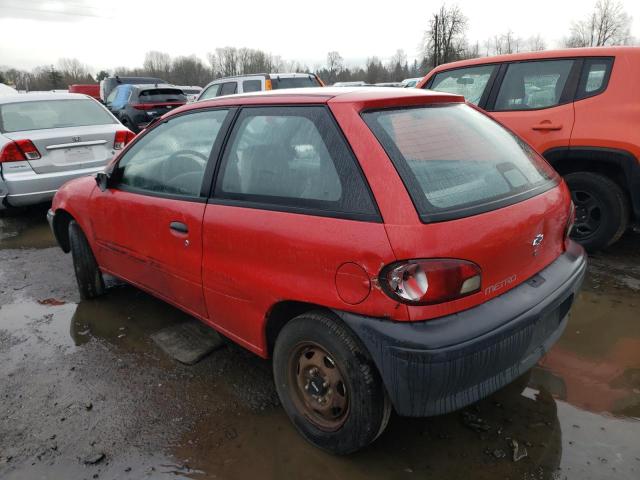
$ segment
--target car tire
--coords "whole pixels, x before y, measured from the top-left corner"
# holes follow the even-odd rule
[[[80,295],[83,300],[97,297],[103,294],[105,290],[103,276],[99,268],[90,246],[82,230],[75,220],[71,220],[68,227],[70,247],[73,260],[74,268]]]
[[[624,233],[628,227],[630,210],[628,200],[623,190],[612,180],[602,175],[589,172],[578,172],[569,174],[564,177],[571,192],[571,196],[576,208],[576,219],[571,237],[583,246],[587,251],[592,252],[602,249],[616,242]]]
[[[368,352],[355,335],[334,315],[321,311],[312,311],[294,318],[284,326],[276,340],[273,358],[274,377],[278,394],[285,411],[300,434],[313,445],[331,453],[341,455],[352,453],[370,444],[386,429],[391,413],[391,405],[378,372]]]

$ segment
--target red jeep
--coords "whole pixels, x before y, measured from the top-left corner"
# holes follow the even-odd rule
[[[166,115],[134,139],[103,173],[67,183],[57,192],[48,218],[62,250],[72,253],[81,296],[89,299],[104,292],[103,273],[114,275],[182,309],[258,355],[273,358],[275,383],[284,408],[301,435],[319,447],[335,453],[350,453],[371,443],[385,429],[392,407],[402,416],[428,416],[449,412],[479,400],[526,373],[560,336],[587,265],[582,247],[568,238],[573,216],[568,188],[556,173],[531,147],[482,113],[464,103],[463,97],[411,89],[341,89],[321,88],[230,96],[184,106]]]
[[[613,47],[574,49],[526,53],[474,59],[441,65],[430,72],[417,87],[464,95],[467,101],[480,107],[536,148],[567,181],[576,209],[576,220],[572,237],[589,250],[597,250],[612,244],[622,236],[631,221],[640,221],[640,100],[637,85],[640,74],[640,47]]]

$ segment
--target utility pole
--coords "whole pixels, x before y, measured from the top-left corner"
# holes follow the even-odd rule
[[[438,66],[438,27],[439,23],[438,19],[438,15],[436,13],[435,17],[435,21],[434,46],[434,68]]]

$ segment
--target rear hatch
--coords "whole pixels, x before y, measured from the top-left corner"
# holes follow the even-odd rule
[[[35,172],[41,174],[95,167],[105,164],[112,158],[115,133],[119,125],[115,119],[100,105],[92,99],[58,99],[56,100],[28,101],[0,106],[0,114],[3,135],[13,140],[30,140],[38,151],[40,158],[28,158],[28,162]]]
[[[428,318],[468,308],[501,294],[530,278],[552,262],[564,251],[564,240],[570,205],[568,192],[553,169],[524,142],[487,116],[464,104],[453,103],[392,110],[382,110],[363,113],[364,118],[392,160],[406,187],[422,222],[416,225],[386,226],[393,249],[398,259],[425,258],[454,258],[472,261],[481,268],[481,287],[478,293],[450,302],[448,306],[435,305],[410,309],[414,318]]]
[[[137,103],[131,104],[134,108],[145,112],[148,119],[151,120],[187,103],[187,99],[182,90],[169,88],[150,88],[152,89],[140,90]]]

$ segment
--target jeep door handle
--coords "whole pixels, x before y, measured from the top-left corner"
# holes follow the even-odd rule
[[[549,122],[543,122],[541,123],[533,126],[532,129],[538,131],[555,131],[560,130],[564,127],[560,124],[556,124]]]
[[[172,221],[170,224],[169,228],[174,231],[185,234],[188,233],[188,229],[187,225],[181,222],[176,221]]]

